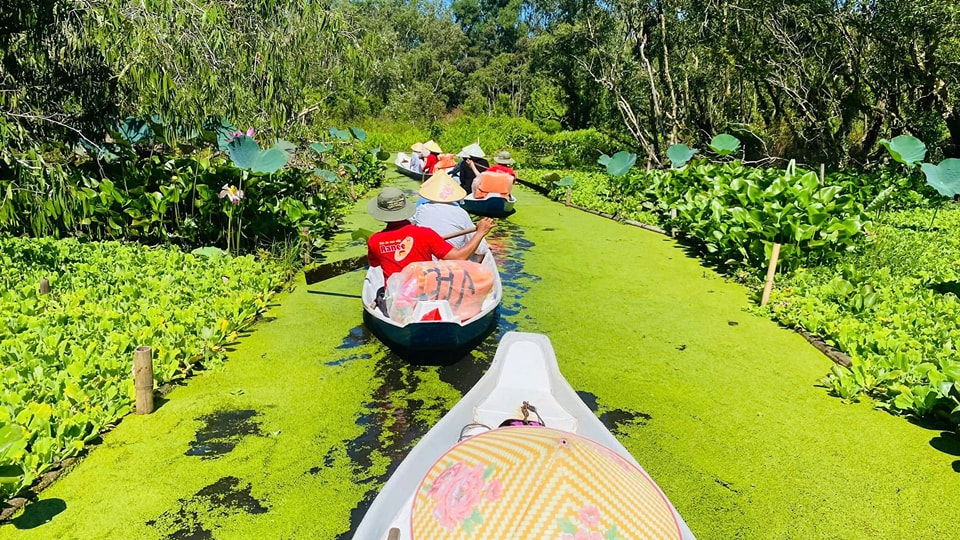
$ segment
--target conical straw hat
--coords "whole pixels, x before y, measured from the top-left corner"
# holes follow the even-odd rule
[[[423,144],[424,148],[432,153],[441,153],[442,151],[438,144],[435,141],[431,140]]]
[[[420,142],[415,142],[411,147],[412,152],[422,153],[424,149],[424,144]]]
[[[419,195],[433,202],[448,203],[462,200],[466,195],[466,191],[444,170],[440,170],[434,174],[420,185]]]
[[[478,540],[580,538],[632,538],[677,540],[681,538],[679,523],[663,493],[644,472],[612,450],[578,435],[548,428],[523,426],[498,428],[469,438],[454,447],[437,461],[423,479],[415,496],[412,512],[412,540]]]

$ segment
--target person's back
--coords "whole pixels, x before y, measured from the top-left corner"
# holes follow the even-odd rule
[[[371,266],[379,266],[383,272],[384,280],[388,279],[393,273],[401,271],[406,265],[415,262],[431,261],[435,257],[442,260],[454,247],[433,230],[404,221],[402,222],[389,223],[384,230],[373,234],[368,240],[368,261]]]
[[[455,204],[466,196],[466,192],[447,173],[440,171],[422,184],[419,191],[419,195],[428,202],[419,205],[411,221],[419,225],[433,229],[443,237],[465,230],[473,228],[473,223],[468,213]],[[461,248],[469,243],[472,238],[472,233],[447,240],[457,248]],[[483,254],[487,250],[484,242],[477,250],[477,254]]]

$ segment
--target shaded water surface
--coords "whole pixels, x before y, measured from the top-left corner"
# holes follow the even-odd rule
[[[364,428],[363,435],[347,444],[347,452],[354,465],[354,475],[359,484],[369,486],[366,495],[351,513],[351,529],[339,536],[338,540],[350,539],[379,490],[414,445],[432,426],[419,419],[425,416],[438,417],[447,412],[447,407],[409,397],[419,389],[422,374],[430,370],[436,370],[441,380],[454,388],[462,395],[472,388],[489,366],[501,337],[508,331],[517,330],[529,317],[523,315],[523,294],[541,278],[524,272],[524,256],[535,245],[524,237],[522,228],[501,219],[487,240],[496,259],[504,289],[499,318],[491,334],[472,350],[440,366],[418,366],[383,345],[361,325],[352,329],[339,348],[345,352],[344,357],[328,363],[334,365],[362,357],[350,350],[374,343],[373,357],[376,364],[376,377],[380,384],[366,405],[366,412],[355,421]],[[383,476],[369,476],[374,454],[388,458],[390,464]]]

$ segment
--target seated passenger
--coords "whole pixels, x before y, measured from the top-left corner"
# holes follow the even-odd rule
[[[484,237],[494,226],[493,219],[485,218],[477,222],[477,232],[462,248],[455,248],[438,234],[434,230],[412,224],[409,220],[415,213],[415,205],[406,199],[402,191],[395,187],[386,187],[368,203],[368,212],[377,220],[386,222],[385,229],[372,235],[368,240],[368,260],[371,267],[381,267],[385,281],[394,273],[399,271],[412,262],[429,261],[433,258],[449,260],[466,260],[476,251]]]
[[[429,153],[425,157],[424,171],[428,174],[433,174],[436,165],[439,160],[439,157],[442,151],[438,144],[435,141],[431,140],[424,144],[424,150]]]
[[[489,167],[489,163],[485,158],[485,154],[481,147],[477,144],[472,144],[463,148],[459,155],[462,159],[457,165],[451,173],[451,175],[458,178],[461,187],[467,192],[473,192],[473,181],[479,173],[477,169],[485,170]]]
[[[454,181],[452,177],[444,171],[439,171],[422,184],[419,190],[420,197],[428,202],[418,205],[416,212],[411,220],[414,224],[432,229],[442,236],[473,228],[474,224],[468,213],[456,203],[466,197],[466,191]],[[446,240],[456,248],[461,248],[470,243],[474,235],[473,233]],[[480,255],[484,254],[487,249],[485,241],[481,241],[476,253]]]
[[[475,199],[482,199],[486,197],[490,194],[496,194],[505,198],[509,198],[511,193],[514,179],[512,175],[502,172],[492,172],[488,170],[478,175],[474,182],[473,195]]]
[[[423,157],[424,149],[423,143],[418,142],[411,146],[412,153],[409,162],[409,169],[415,173],[423,173],[424,165]]]

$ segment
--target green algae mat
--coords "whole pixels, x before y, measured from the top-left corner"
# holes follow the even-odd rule
[[[450,366],[412,366],[389,351],[362,327],[359,295],[363,271],[349,273],[307,287],[302,280],[236,345],[224,367],[201,374],[166,395],[154,415],[126,417],[83,461],[46,491],[18,517],[0,526],[0,539],[201,539],[295,538],[348,539],[381,484],[423,433],[479,378],[492,357],[498,337],[510,329],[548,334],[567,379],[666,492],[698,538],[938,538],[956,535],[951,504],[960,490],[960,450],[953,435],[917,426],[862,404],[845,404],[816,385],[832,364],[799,336],[747,312],[747,291],[706,269],[669,238],[566,208],[518,187],[518,213],[500,222],[490,241],[503,272],[504,298],[498,329],[471,353]],[[333,246],[343,257],[363,253],[363,243],[350,240],[350,229],[376,227],[360,202]],[[412,193],[414,182],[389,178]]]

